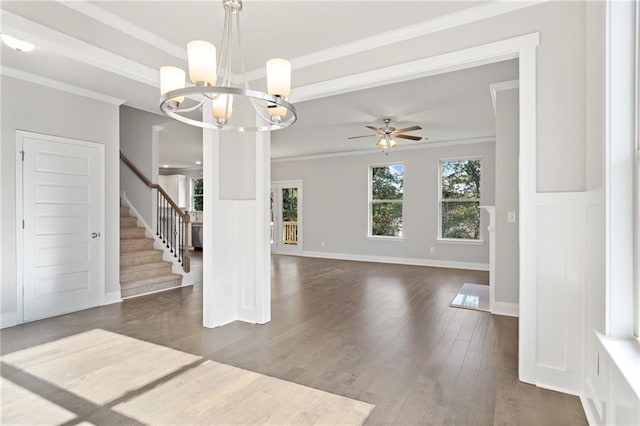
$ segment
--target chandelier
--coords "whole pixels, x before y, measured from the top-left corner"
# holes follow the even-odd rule
[[[291,65],[287,60],[278,58],[268,60],[266,64],[267,78],[267,92],[252,90],[247,80],[242,48],[239,15],[243,8],[242,0],[222,0],[225,13],[220,60],[216,65],[216,47],[207,41],[195,40],[187,44],[189,75],[193,85],[186,86],[185,71],[174,66],[164,66],[160,68],[160,110],[169,117],[189,125],[220,130],[249,131],[266,131],[282,129],[291,125],[297,120],[296,107],[287,101],[291,88]],[[237,86],[233,86],[231,67],[233,57],[231,44],[235,23],[239,58],[242,74],[242,83]],[[257,116],[254,121],[254,114],[244,123],[233,115],[233,107],[241,101],[250,106]],[[211,103],[212,119],[204,121],[202,111],[206,103]]]

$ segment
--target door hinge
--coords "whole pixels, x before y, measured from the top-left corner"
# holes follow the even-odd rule
[[[25,222],[23,218],[22,223],[22,229],[26,228],[25,227]]]
[[[24,163],[25,155],[25,151],[23,150],[20,151],[21,157],[21,159]]]

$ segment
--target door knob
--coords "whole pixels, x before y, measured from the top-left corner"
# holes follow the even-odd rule
[[[100,237],[100,233],[93,232],[91,235],[91,238],[96,238]]]

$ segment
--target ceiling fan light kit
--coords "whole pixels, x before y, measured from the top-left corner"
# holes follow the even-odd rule
[[[376,136],[380,136],[379,140],[376,144],[376,146],[386,153],[388,149],[393,148],[398,145],[394,138],[409,139],[407,140],[419,141],[424,138],[405,134],[403,133],[422,129],[421,127],[416,125],[409,127],[400,129],[390,126],[391,118],[384,118],[383,121],[385,125],[382,127],[378,128],[368,125],[365,127],[375,132],[375,134],[348,137],[348,139],[352,139]]]
[[[217,52],[215,45],[203,40],[194,40],[187,44],[189,76],[194,85],[186,88],[185,71],[177,67],[167,66],[160,67],[160,110],[169,117],[184,123],[199,127],[219,130],[248,131],[268,131],[281,129],[293,125],[297,119],[296,107],[287,101],[291,90],[291,65],[287,60],[279,58],[267,60],[267,92],[252,90],[247,80],[242,49],[239,15],[243,7],[242,0],[222,0],[225,16],[219,64],[216,60]],[[241,99],[248,103],[260,118],[262,124],[248,123],[236,123],[233,119],[233,109],[234,99],[237,101]],[[233,87],[231,79],[232,47],[233,29],[234,25],[236,30],[239,59],[243,80],[240,87]],[[201,119],[196,119],[188,114],[201,109],[207,102],[211,103],[213,123]]]

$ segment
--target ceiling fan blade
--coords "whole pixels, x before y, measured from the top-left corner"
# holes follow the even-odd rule
[[[396,134],[392,137],[399,138],[407,139],[417,141],[424,139],[421,137],[408,135],[400,134]]]
[[[373,126],[365,126],[365,127],[370,129],[377,133],[380,133],[380,129]]]
[[[356,136],[346,138],[348,139],[353,139],[358,138],[371,137],[378,136],[376,135],[363,135],[361,136]]]
[[[417,126],[413,126],[401,129],[398,129],[394,131],[395,134],[407,132],[417,130],[421,130],[422,128],[422,127],[415,125]]]

